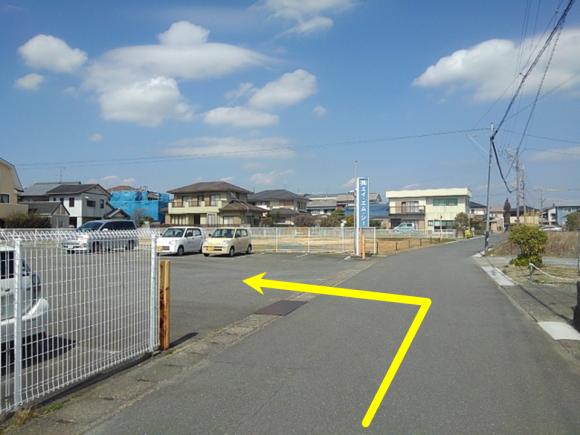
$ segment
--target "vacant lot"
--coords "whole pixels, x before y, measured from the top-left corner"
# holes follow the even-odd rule
[[[578,251],[580,248],[580,233],[576,232],[547,232],[548,238],[545,255],[548,256],[572,258],[578,256]],[[498,256],[504,256],[517,255],[519,251],[518,247],[507,240],[498,245],[493,251],[493,255]]]

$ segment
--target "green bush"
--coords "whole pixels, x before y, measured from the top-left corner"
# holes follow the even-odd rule
[[[531,263],[540,268],[543,264],[541,253],[542,255],[544,253],[546,244],[548,240],[547,234],[536,227],[525,225],[515,225],[510,229],[509,241],[518,246],[520,253],[511,263],[517,266],[527,266]]]
[[[580,230],[580,212],[575,212],[568,214],[566,217],[566,229],[569,231],[575,231]]]
[[[40,216],[33,214],[19,213],[15,213],[5,218],[5,228],[50,228],[51,226],[49,218]]]

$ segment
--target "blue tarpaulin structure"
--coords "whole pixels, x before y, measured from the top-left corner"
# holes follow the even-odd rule
[[[127,190],[123,191],[115,191],[111,192],[111,196],[110,203],[113,208],[120,208],[128,214],[135,220],[145,217],[149,217],[154,221],[163,222],[165,217],[162,210],[167,208],[171,198],[169,194],[153,192],[145,190]]]

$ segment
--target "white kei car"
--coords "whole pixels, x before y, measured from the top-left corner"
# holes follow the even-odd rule
[[[171,227],[166,229],[157,241],[157,252],[160,254],[174,254],[180,256],[186,253],[201,253],[202,247],[204,240],[204,233],[202,229],[197,227]]]
[[[0,341],[3,346],[10,343],[14,340],[14,326],[15,322],[14,309],[14,299],[16,287],[15,273],[20,273],[21,284],[23,289],[21,305],[22,321],[22,337],[38,337],[45,333],[49,308],[47,300],[41,297],[41,285],[39,277],[23,262],[20,272],[15,270],[14,255],[14,247],[0,245],[0,294],[1,306]]]

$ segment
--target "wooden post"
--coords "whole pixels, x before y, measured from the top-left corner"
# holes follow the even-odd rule
[[[418,247],[422,247],[422,240],[423,239],[419,238],[420,243],[419,244],[420,246]]]
[[[362,259],[365,259],[366,257],[366,241],[365,232],[363,231],[361,231],[361,241],[362,249],[361,251]]]
[[[408,239],[408,247],[410,250],[411,246],[411,239]]]
[[[160,261],[159,280],[159,336],[160,350],[167,350],[170,346],[170,262],[167,260]]]

